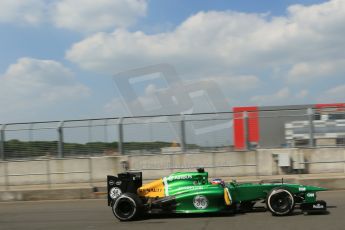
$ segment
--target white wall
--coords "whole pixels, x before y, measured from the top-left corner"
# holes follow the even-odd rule
[[[9,181],[11,185],[39,184],[53,183],[78,183],[99,182],[105,181],[107,175],[114,175],[124,170],[120,161],[128,161],[131,169],[143,170],[144,180],[155,179],[169,174],[176,171],[183,171],[194,170],[198,167],[204,167],[209,173],[210,177],[229,177],[252,176],[258,175],[263,176],[277,175],[285,173],[284,170],[280,169],[274,156],[278,154],[289,154],[292,159],[299,159],[295,156],[299,156],[307,162],[343,161],[339,163],[327,163],[307,164],[307,173],[345,173],[345,148],[323,148],[321,149],[259,149],[255,151],[231,152],[220,152],[185,154],[178,154],[127,156],[98,157],[74,159],[59,159],[31,161],[0,162],[0,185],[5,185],[5,165],[8,164],[8,173],[10,174]],[[19,176],[21,174],[29,174],[31,175]],[[50,175],[45,174],[50,171]]]

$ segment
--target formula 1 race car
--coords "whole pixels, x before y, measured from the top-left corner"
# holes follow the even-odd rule
[[[121,221],[129,221],[144,215],[152,213],[208,213],[246,211],[253,210],[255,204],[260,202],[266,204],[266,208],[275,216],[283,216],[291,214],[295,207],[299,207],[304,214],[315,212],[326,212],[326,202],[321,200],[316,200],[316,192],[325,191],[325,188],[292,184],[282,182],[260,183],[245,183],[241,184],[234,181],[226,184],[222,179],[215,179],[210,182],[208,180],[208,174],[202,167],[195,172],[177,172],[144,185],[142,185],[142,172],[129,172],[107,177],[108,197],[108,206],[112,207],[113,214]]]

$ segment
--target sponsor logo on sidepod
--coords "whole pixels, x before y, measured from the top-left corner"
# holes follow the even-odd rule
[[[202,195],[199,195],[195,196],[193,200],[193,205],[196,207],[194,208],[201,209],[206,209],[208,206],[208,201],[206,197]]]

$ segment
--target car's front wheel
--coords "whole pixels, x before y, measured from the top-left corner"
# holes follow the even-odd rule
[[[283,188],[278,188],[274,189],[269,193],[267,197],[266,202],[267,207],[272,214],[278,216],[283,216],[291,214],[294,208],[295,204],[295,200],[293,194],[289,191]]]
[[[141,199],[135,194],[131,193],[124,193],[119,196],[115,201],[112,207],[113,214],[121,221],[128,221],[133,220],[139,216],[142,212],[143,207]]]

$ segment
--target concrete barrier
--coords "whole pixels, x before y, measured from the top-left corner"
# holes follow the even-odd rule
[[[38,160],[36,161],[32,161],[28,162],[26,161],[22,161],[8,162],[7,165],[7,172],[9,176],[12,180],[13,185],[34,184],[39,184],[48,183],[47,176],[47,167],[48,161]],[[26,177],[22,176],[20,175],[27,175]]]
[[[49,161],[49,169],[50,179],[52,184],[59,183],[63,183],[70,182],[68,183],[89,182],[90,180],[90,164],[91,158],[82,158],[78,159],[54,159]]]
[[[217,177],[231,175],[235,176],[256,175],[256,152],[252,151],[247,152],[220,152],[176,154],[156,155],[134,156],[128,157],[129,165],[132,170],[138,170],[143,171],[143,173],[147,179],[160,177],[163,175],[167,175],[173,172],[182,171],[195,170],[195,168],[202,167],[206,168],[210,176]]]
[[[301,149],[291,148],[289,149],[258,149],[254,151],[193,153],[160,154],[152,155],[96,157],[87,158],[42,160],[24,161],[0,162],[0,186],[12,185],[15,186],[24,185],[72,183],[87,183],[104,182],[106,179],[106,175],[113,175],[125,170],[121,162],[129,162],[129,169],[143,171],[144,179],[154,179],[171,174],[172,172],[194,170],[198,167],[205,167],[211,177],[224,177],[263,176],[282,175],[294,173],[309,173],[313,174],[324,173],[345,173],[345,148],[331,148]],[[277,159],[278,154],[288,154],[292,162],[290,171],[279,167]],[[293,169],[301,165],[306,166],[304,170],[299,171]],[[7,172],[9,176],[6,177]]]
[[[93,157],[89,158],[61,159],[37,160],[25,161],[18,161],[0,162],[0,186],[17,186],[30,185],[53,184],[80,183],[91,183],[99,181],[105,181],[106,175],[113,175],[123,171],[122,167],[120,163],[123,157],[113,156],[115,157]]]
[[[312,164],[307,164],[307,169],[309,173],[320,173],[339,172],[337,173],[345,172],[345,167],[344,169],[345,163],[345,149],[343,148],[323,148],[319,149],[307,149],[303,151],[306,161],[311,163]],[[326,162],[334,162],[332,163],[324,163]],[[319,163],[312,163],[313,162],[321,162]],[[337,161],[340,163],[333,163]]]

